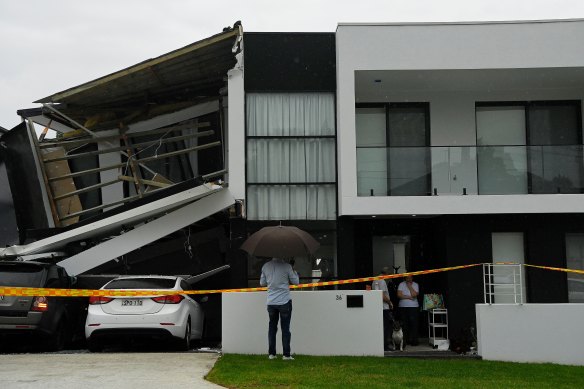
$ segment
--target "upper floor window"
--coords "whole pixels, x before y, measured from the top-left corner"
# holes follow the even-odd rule
[[[431,160],[428,146],[430,141],[429,130],[429,105],[425,103],[391,103],[387,104],[358,104],[356,110],[357,170],[357,187],[359,196],[416,196],[429,194],[431,177],[430,172]]]
[[[272,94],[249,93],[247,97],[246,107],[247,131],[247,213],[249,220],[333,220],[336,216],[336,134],[335,126],[334,93],[296,93]]]
[[[551,101],[546,102],[480,103],[476,104],[477,157],[478,171],[478,194],[581,193],[583,187],[581,105],[580,101]]]

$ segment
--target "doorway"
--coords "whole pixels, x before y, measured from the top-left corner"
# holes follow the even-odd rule
[[[406,273],[410,267],[411,239],[410,235],[388,235],[386,236],[373,236],[372,243],[372,266],[374,274],[378,274],[383,267],[387,267],[390,269],[390,273]]]

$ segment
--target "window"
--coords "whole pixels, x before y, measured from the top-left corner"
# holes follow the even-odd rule
[[[494,107],[488,106],[484,107],[478,106],[476,110],[477,140],[478,149],[477,154],[478,162],[479,194],[528,194],[527,169],[527,151],[525,145],[526,139],[525,108],[521,106],[500,106]]]
[[[388,104],[359,104],[356,109],[357,169],[358,196],[417,196],[430,194],[430,172],[431,168],[429,144],[429,105],[425,103],[392,103]]]
[[[176,279],[156,278],[119,278],[121,279],[116,279],[105,285],[103,289],[149,289],[153,290],[162,289],[173,289],[176,283]]]
[[[551,101],[546,102],[480,103],[476,103],[477,154],[478,162],[479,194],[580,193],[583,185],[582,168],[582,138],[580,101]]]
[[[584,270],[584,233],[570,233],[566,235],[566,267],[569,269],[580,270]],[[571,273],[567,273],[568,293],[568,301],[571,303],[584,303],[584,275]]]
[[[333,220],[336,216],[336,139],[334,104],[334,94],[328,93],[250,94],[247,97],[247,204],[248,220]]]

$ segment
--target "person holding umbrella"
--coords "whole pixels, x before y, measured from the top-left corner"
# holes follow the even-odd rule
[[[276,338],[278,322],[281,322],[283,353],[283,360],[292,360],[290,345],[291,336],[290,329],[292,306],[290,291],[290,285],[299,285],[299,277],[290,264],[282,259],[310,254],[314,254],[320,245],[310,234],[293,226],[280,226],[264,227],[250,236],[240,248],[251,255],[274,258],[270,261],[264,264],[261,271],[260,284],[267,287],[267,308],[269,316],[269,325],[268,338],[270,359],[276,359]]]
[[[267,309],[269,316],[269,329],[268,333],[269,353],[269,359],[276,359],[276,337],[279,320],[281,324],[283,352],[283,360],[293,360],[290,343],[291,339],[290,325],[292,312],[292,303],[289,288],[290,284],[297,285],[299,282],[299,277],[290,264],[279,258],[275,258],[263,265],[260,281],[260,286],[267,286]]]

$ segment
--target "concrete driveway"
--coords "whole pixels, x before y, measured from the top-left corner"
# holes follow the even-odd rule
[[[172,387],[189,388],[221,388],[205,380],[204,376],[209,372],[218,358],[218,354],[189,352],[181,353],[104,353],[94,354],[86,352],[70,353],[21,354],[10,354],[0,355],[0,387],[4,389],[23,388],[62,389],[123,388],[156,389]]]

